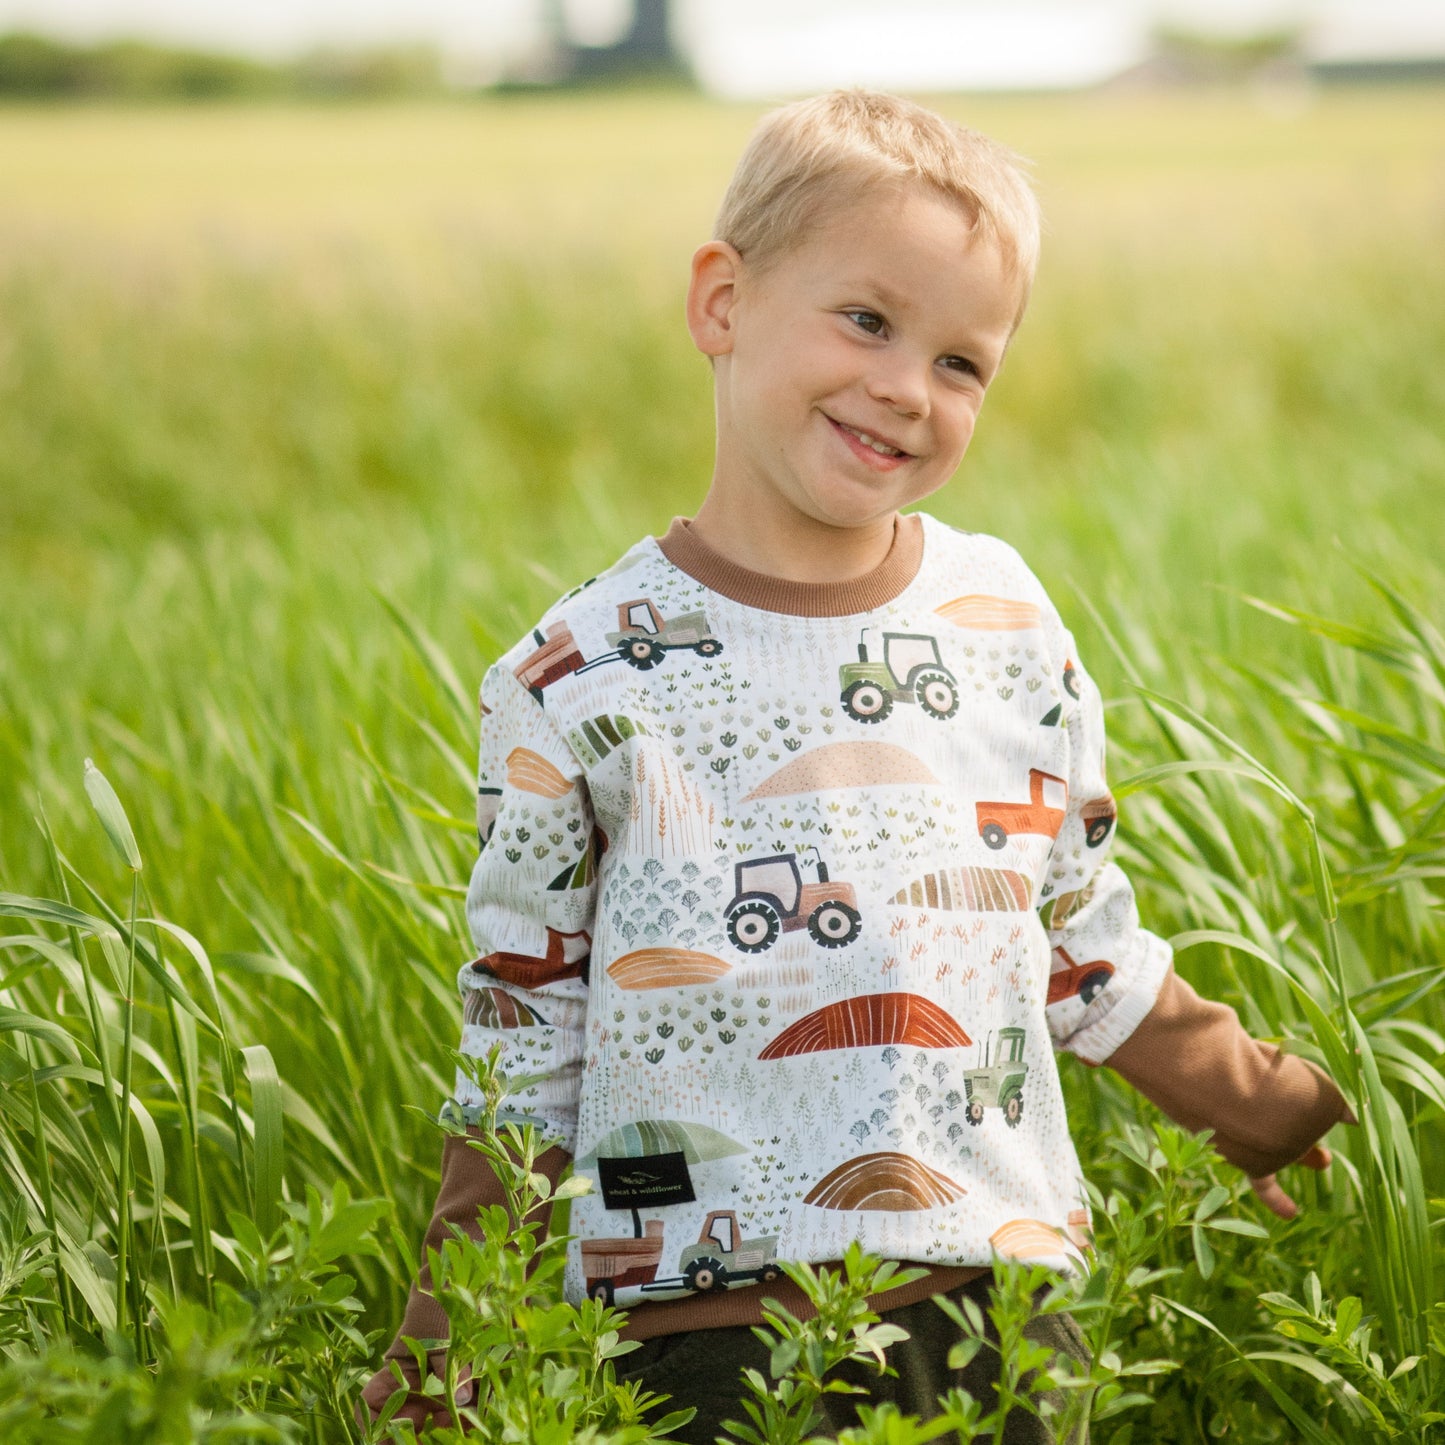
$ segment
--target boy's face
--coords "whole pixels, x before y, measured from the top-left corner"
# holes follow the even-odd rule
[[[726,243],[709,243],[695,258],[688,319],[698,347],[715,358],[719,442],[713,488],[732,508],[745,507],[781,541],[797,529],[868,527],[936,491],[952,476],[968,446],[986,389],[1001,363],[1015,320],[1020,295],[994,244],[974,242],[969,221],[956,206],[925,192],[879,188],[834,211],[802,242],[757,273]]]

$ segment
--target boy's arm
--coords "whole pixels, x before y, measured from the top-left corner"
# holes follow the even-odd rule
[[[1053,955],[1055,1000],[1046,1009],[1056,1045],[1092,1064],[1107,1063],[1176,1122],[1192,1130],[1212,1129],[1220,1154],[1251,1175],[1264,1203],[1287,1218],[1294,1206],[1271,1178],[1277,1169],[1298,1159],[1321,1168],[1328,1156],[1311,1148],[1335,1122],[1355,1120],[1337,1086],[1316,1066],[1251,1038],[1230,1007],[1203,999],[1173,970],[1169,945],[1140,926],[1131,885],[1121,869],[1107,859],[1114,840],[1113,809],[1106,784],[1103,715],[1098,691],[1079,663],[1072,638],[1053,618],[1055,666],[1071,670],[1061,725],[1067,728],[1070,757],[1066,816],[1048,865],[1054,895],[1043,911]]]
[[[478,957],[461,970],[462,1054],[482,1058],[500,1044],[502,1069],[513,1081],[499,1117],[536,1126],[555,1143],[536,1162],[554,1186],[572,1157],[581,1071],[598,841],[583,771],[550,717],[503,664],[490,669],[483,683],[477,822],[480,853],[471,878],[465,910]],[[459,1135],[444,1142],[439,1192],[422,1250],[438,1249],[458,1225],[475,1239],[479,1209],[504,1202],[501,1186],[487,1161]],[[447,1318],[431,1294],[428,1266],[423,1262],[398,1332],[383,1359],[397,1361],[414,1387],[414,1369],[404,1338],[445,1345]],[[472,1136],[484,1102],[476,1087],[459,1070],[455,1099]],[[363,1401],[375,1414],[398,1386],[385,1365],[364,1390]],[[415,1395],[402,1414],[417,1423],[438,1410],[436,1402]]]
[[[417,1427],[448,1414],[440,1397],[420,1394],[415,1363],[405,1339],[435,1343],[427,1357],[435,1372],[440,1374],[449,1326],[443,1311],[432,1295],[427,1252],[440,1250],[457,1225],[472,1239],[479,1239],[478,1214],[481,1209],[505,1202],[499,1182],[487,1161],[460,1136],[448,1136],[443,1145],[441,1180],[431,1220],[425,1234],[418,1277],[411,1288],[403,1318],[383,1357],[383,1364],[362,1391],[363,1404],[375,1417],[399,1386],[388,1362],[396,1361],[412,1393],[394,1418],[410,1420]],[[558,1145],[538,1156],[534,1167],[555,1186],[573,1156]],[[528,1216],[527,1223],[546,1223],[550,1203]],[[470,1403],[470,1386],[464,1382],[457,1403]],[[469,1127],[468,1137],[478,1137],[480,1130]]]
[[[1266,1205],[1288,1218],[1294,1206],[1271,1179],[1278,1169],[1297,1160],[1323,1168],[1329,1155],[1313,1148],[1336,1122],[1358,1122],[1341,1092],[1325,1073],[1304,1059],[1252,1038],[1242,1027],[1232,1007],[1201,998],[1187,982],[1171,971],[1150,1014],[1105,1062],[1179,1124],[1191,1130],[1212,1129],[1219,1154],[1250,1175]]]

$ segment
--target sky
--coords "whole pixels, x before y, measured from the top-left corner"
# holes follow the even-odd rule
[[[1445,53],[1445,0],[673,0],[679,39],[709,89],[739,97],[787,94],[851,82],[915,90],[1069,86],[1104,79],[1141,57],[1150,22],[1162,18],[1220,32],[1247,33],[1300,22],[1312,26],[1326,49],[1423,48]],[[434,41],[469,78],[485,80],[525,58],[540,42],[537,0],[142,0],[0,0],[0,31],[24,28],[81,40],[131,35],[281,58],[320,44],[366,45],[408,40]],[[577,41],[606,44],[627,24],[631,0],[560,0]]]

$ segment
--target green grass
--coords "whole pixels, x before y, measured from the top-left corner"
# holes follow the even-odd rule
[[[748,114],[672,99],[310,112],[5,114],[0,172],[10,197],[0,243],[0,890],[63,900],[101,924],[12,922],[0,974],[0,1195],[24,1200],[0,1239],[0,1350],[24,1359],[47,1337],[95,1343],[110,1322],[164,1360],[181,1325],[146,1314],[159,1291],[212,1306],[250,1267],[238,1211],[264,1228],[311,1187],[394,1201],[395,1237],[347,1255],[363,1327],[391,1327],[435,1184],[437,1140],[423,1116],[446,1094],[457,1025],[451,978],[467,947],[458,893],[470,867],[476,685],[485,666],[554,596],[700,500],[711,463],[709,379],[679,320],[682,278]],[[1445,869],[1445,644],[1440,637],[1445,318],[1434,174],[1441,96],[1333,98],[1301,111],[1260,110],[1241,97],[989,103],[974,118],[1035,157],[1052,224],[1037,296],[959,476],[932,509],[1016,542],[1054,592],[1110,699],[1114,779],[1145,778],[1124,800],[1124,852],[1153,928],[1194,937],[1180,968],[1202,991],[1234,1001],[1253,1029],[1320,1057],[1366,1101],[1329,1180],[1290,1179],[1308,1210],[1262,1239],[1216,1231],[1208,1279],[1193,1242],[1211,1168],[1128,1134],[1149,1111],[1106,1075],[1064,1065],[1082,1156],[1119,1205],[1101,1342],[1182,1368],[1138,1379],[1153,1403],[1094,1426],[1099,1440],[1192,1440],[1222,1418],[1249,1441],[1313,1439],[1279,1395],[1334,1440],[1387,1438],[1324,1372],[1337,1370],[1388,1415],[1388,1388],[1311,1337],[1310,1272],[1348,1325],[1358,1295],[1386,1370],[1421,1355],[1394,1383],[1404,1439],[1427,1439],[1419,1402],[1445,1391],[1435,1254],[1445,1185],[1441,890]],[[126,805],[145,868],[133,875],[95,817],[83,767],[93,757]],[[1154,1288],[1223,1333],[1125,1286],[1133,1267],[1175,1270]],[[1306,1351],[1315,1372],[1236,1359],[1233,1348]],[[1179,759],[1233,760],[1241,772],[1146,772]],[[255,1408],[306,1413],[250,1383],[235,1392]],[[341,1400],[358,1352],[314,1388]],[[128,919],[168,919],[198,942]],[[339,1405],[320,1432],[344,1439]]]

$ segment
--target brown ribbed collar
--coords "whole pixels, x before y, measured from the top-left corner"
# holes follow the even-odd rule
[[[795,581],[752,571],[719,554],[696,536],[688,519],[675,518],[666,534],[656,540],[659,548],[670,563],[710,589],[736,602],[765,611],[804,617],[845,616],[873,611],[896,599],[914,579],[921,566],[924,544],[921,516],[910,514],[897,516],[892,546],[882,561],[872,570],[855,578],[819,583]]]

